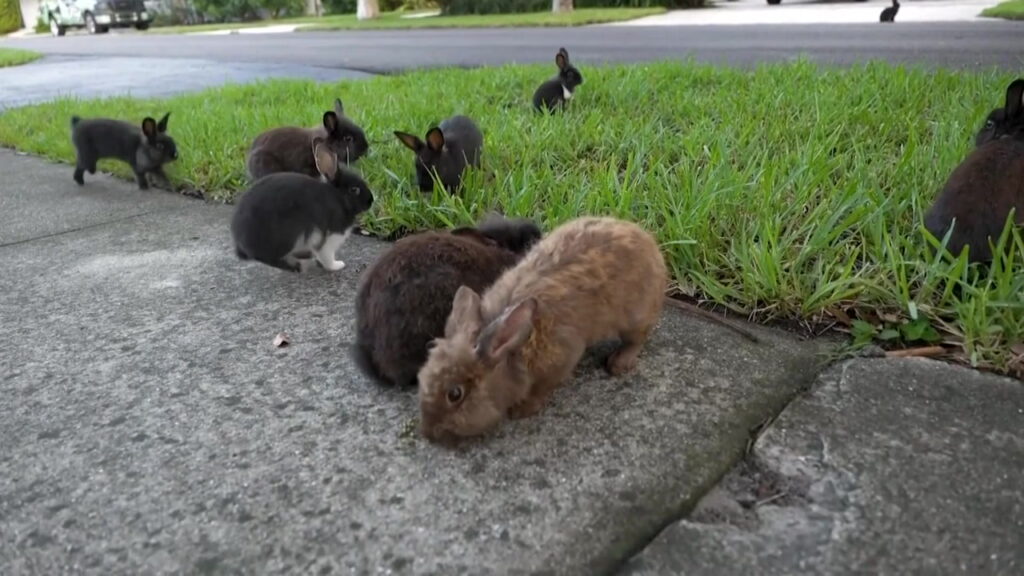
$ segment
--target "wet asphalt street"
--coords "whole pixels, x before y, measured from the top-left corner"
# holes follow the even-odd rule
[[[647,27],[641,26],[597,26],[566,29],[499,29],[312,32],[210,36],[163,35],[131,32],[101,36],[74,35],[61,38],[44,37],[0,40],[0,45],[31,49],[50,54],[79,57],[103,56],[201,59],[208,61],[348,69],[379,73],[390,73],[413,68],[445,66],[468,67],[509,63],[548,62],[559,45],[568,47],[576,61],[589,64],[693,58],[697,61],[746,66],[763,62],[786,61],[802,56],[817,62],[844,65],[874,58],[899,63],[958,68],[997,67],[1013,70],[1024,70],[1024,23],[996,20],[969,22],[881,24]]]

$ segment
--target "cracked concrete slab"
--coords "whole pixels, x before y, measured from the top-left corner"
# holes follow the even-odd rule
[[[358,274],[386,245],[358,236],[340,252],[348,267],[335,275],[319,270],[301,276],[234,259],[228,225],[231,208],[180,198],[178,208],[0,248],[0,310],[5,342],[0,361],[0,564],[8,574],[334,573],[453,574],[600,574],[614,569],[716,482],[742,452],[753,428],[783,407],[819,370],[822,347],[764,327],[755,329],[767,340],[759,346],[720,326],[669,307],[635,374],[612,380],[598,369],[599,353],[587,358],[573,383],[557,393],[550,407],[533,419],[506,424],[497,434],[454,450],[426,443],[407,427],[417,414],[414,393],[381,388],[359,376],[344,350],[353,337],[352,303]],[[38,194],[68,196],[52,209],[77,210],[70,197],[88,193],[38,159],[12,157],[3,169],[36,173]],[[127,205],[143,203],[160,191],[139,192],[129,183],[98,176],[91,181]],[[281,330],[291,336],[291,346],[276,349],[271,342]],[[5,177],[0,198],[12,193]]]
[[[65,97],[82,99],[123,96],[142,98],[164,97],[227,84],[239,84],[275,78],[309,79],[326,82],[348,79],[369,78],[371,74],[353,70],[294,64],[238,62],[221,62],[197,58],[167,58],[124,56],[89,57],[49,56],[27,65],[0,69],[0,110]]]
[[[758,441],[751,456],[700,502],[689,518],[666,529],[649,548],[634,558],[620,572],[625,575],[683,574],[694,575],[759,574],[765,575],[846,574],[1008,575],[1024,573],[1024,387],[1021,382],[924,359],[859,359],[834,365],[819,377],[812,392],[790,404]]]

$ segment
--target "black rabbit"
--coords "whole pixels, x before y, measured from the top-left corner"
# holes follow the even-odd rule
[[[1002,232],[1011,209],[1015,209],[1015,224],[1024,226],[1024,138],[1002,138],[989,141],[974,149],[952,173],[934,204],[925,215],[925,226],[930,233],[941,241],[952,225],[954,227],[946,248],[954,255],[959,255],[964,247],[969,247],[969,262],[987,262],[993,258],[989,242],[995,243]]]
[[[248,153],[247,166],[251,182],[275,172],[294,172],[308,175],[315,178],[319,176],[311,145],[314,138],[321,138],[335,155],[347,164],[351,164],[368,153],[369,144],[363,130],[344,114],[344,109],[340,99],[335,99],[334,110],[324,112],[321,126],[310,128],[291,126],[278,127],[264,132],[255,138]]]
[[[880,15],[880,22],[894,22],[896,16],[899,10],[900,5],[898,0],[892,0],[892,5],[884,9],[883,10]]]
[[[179,158],[176,143],[166,132],[169,112],[158,121],[148,116],[143,121],[140,127],[123,121],[106,118],[83,119],[76,115],[71,117],[71,138],[76,151],[76,166],[73,178],[80,185],[84,185],[84,173],[96,174],[98,160],[112,158],[125,162],[133,169],[140,190],[149,189],[148,174],[152,174],[163,180],[169,188],[173,188],[163,170],[163,165]]]
[[[362,275],[356,297],[356,342],[351,351],[355,362],[366,375],[379,382],[407,386],[415,385],[418,370],[425,361],[430,340],[443,335],[455,293],[462,284],[482,291],[496,280],[502,272],[516,263],[542,235],[539,227],[530,220],[510,220],[496,216],[486,220],[476,228],[461,228],[450,231],[429,231],[406,237],[398,241]]]
[[[435,172],[443,187],[451,194],[461,186],[464,173],[468,166],[479,167],[483,146],[483,134],[473,120],[463,115],[456,115],[442,121],[439,126],[432,127],[426,134],[426,142],[414,135],[399,131],[394,132],[395,136],[408,148],[415,153],[414,163],[417,186],[421,192],[430,192],[433,188]]]
[[[563,46],[556,55],[555,61],[559,70],[557,75],[544,82],[538,87],[533,96],[533,106],[538,111],[546,110],[552,112],[564,106],[566,102],[572,98],[575,90],[583,82],[583,78],[579,70],[571,64],[568,53]]]
[[[274,173],[259,179],[239,200],[231,225],[236,254],[242,260],[252,259],[282,270],[304,272],[314,259],[327,270],[338,271],[345,267],[344,261],[336,260],[336,253],[356,223],[358,215],[368,210],[373,204],[372,191],[360,176],[339,165],[337,156],[322,138],[314,138],[312,145],[314,158],[320,175],[319,179],[293,172]]]
[[[980,146],[990,141],[1006,137],[1024,138],[1024,78],[1018,78],[1009,84],[1006,91],[1005,106],[992,110],[987,117],[984,126],[977,132],[975,140],[975,147]]]

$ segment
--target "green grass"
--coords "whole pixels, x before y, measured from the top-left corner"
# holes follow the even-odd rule
[[[362,29],[452,28],[562,26],[576,26],[623,21],[663,13],[665,8],[614,8],[610,9],[579,9],[567,14],[554,14],[549,12],[512,14],[449,16],[434,16],[414,18],[402,18],[409,12],[396,12],[382,13],[378,19],[359,21],[354,14],[325,16],[321,18],[306,17],[243,23],[209,24],[189,26],[171,26],[150,29],[156,33],[184,33],[248,28],[284,24],[302,25],[301,31]]]
[[[1011,20],[1024,20],[1024,0],[1009,0],[985,9],[981,12],[981,16],[987,17],[1008,19]]]
[[[17,49],[5,48],[0,48],[0,68],[15,66],[26,64],[41,58],[42,54],[36,52]]]
[[[585,80],[566,115],[535,116],[528,103],[534,86],[553,72],[553,65],[430,71],[337,84],[282,80],[247,86],[230,86],[162,101],[125,99],[63,101],[7,111],[0,118],[0,143],[65,161],[74,158],[66,120],[72,113],[137,119],[173,110],[169,129],[179,143],[182,158],[168,170],[174,180],[203,189],[215,200],[230,201],[244,185],[246,147],[259,132],[281,124],[315,125],[337,95],[372,140],[372,153],[357,165],[375,191],[376,201],[363,226],[378,234],[468,224],[491,208],[538,219],[546,229],[582,214],[611,214],[640,222],[658,235],[680,289],[726,305],[757,320],[787,319],[820,322],[848,316],[879,325],[878,338],[892,337],[892,327],[916,317],[896,333],[924,336],[929,324],[963,349],[964,359],[978,366],[1014,370],[1011,347],[1024,341],[1024,238],[1014,229],[1010,257],[988,268],[966,267],[962,260],[928,256],[921,218],[949,173],[971,148],[973,135],[990,109],[1000,104],[1011,75],[994,72],[931,72],[870,64],[839,71],[801,62],[741,70],[682,63],[583,68]],[[467,189],[455,198],[439,192],[423,197],[411,189],[412,155],[391,135],[394,129],[422,134],[434,123],[453,112],[475,116],[486,135],[485,169],[471,172]],[[107,162],[104,167],[130,179],[125,167]],[[870,333],[856,323],[856,334]]]

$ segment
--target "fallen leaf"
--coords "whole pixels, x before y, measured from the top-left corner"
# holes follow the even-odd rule
[[[273,344],[275,347],[279,348],[288,346],[290,343],[288,336],[284,332],[278,333],[274,339]]]

